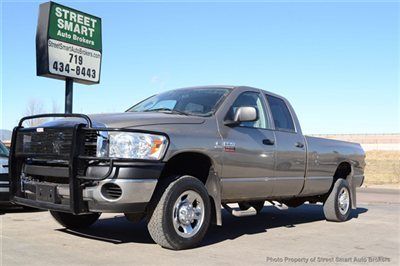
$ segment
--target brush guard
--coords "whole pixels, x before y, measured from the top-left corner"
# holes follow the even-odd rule
[[[96,138],[100,136],[99,132],[107,131],[105,132],[113,131],[147,133],[163,135],[168,138],[164,133],[132,129],[93,127],[93,123],[88,116],[81,114],[44,114],[25,117],[20,120],[18,126],[14,128],[12,135],[12,140],[9,159],[10,193],[11,201],[19,204],[38,208],[71,213],[76,214],[80,214],[89,212],[87,201],[84,201],[82,194],[83,188],[97,181],[101,181],[110,177],[113,171],[115,164],[121,162],[148,162],[148,160],[120,158],[98,157],[93,153],[88,155],[85,150],[86,145],[85,138],[88,132],[96,132]],[[24,173],[23,170],[24,166],[35,160],[42,160],[55,161],[62,160],[64,163],[64,171],[67,171],[68,184],[63,184],[69,188],[69,202],[61,201],[57,194],[57,188],[62,184],[47,182],[40,182],[35,185],[35,195],[28,195],[25,191],[23,184]],[[59,127],[31,127],[27,128],[23,127],[24,121],[32,119],[49,118],[49,117],[70,118],[79,118],[85,120],[85,123],[78,123],[73,126]],[[36,145],[24,146],[25,141],[32,141],[29,138],[48,132],[52,132],[53,136],[58,133],[61,139],[64,132],[68,132],[70,138],[68,143],[59,143],[59,139],[53,141],[43,138]],[[86,168],[90,165],[100,164],[108,166],[108,170],[103,176],[97,177],[93,177],[85,176]],[[53,152],[55,148],[58,152]]]

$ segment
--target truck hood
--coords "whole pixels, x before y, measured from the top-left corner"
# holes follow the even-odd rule
[[[123,113],[119,113],[97,114],[88,115],[93,122],[93,126],[98,127],[121,128],[139,127],[146,126],[154,125],[171,124],[200,124],[204,123],[205,119],[201,117],[180,115],[176,114],[171,114],[160,112],[145,112],[147,113],[139,112],[125,112]],[[48,127],[61,126],[70,126],[76,123],[82,121],[78,118],[66,118],[44,123],[40,126]]]

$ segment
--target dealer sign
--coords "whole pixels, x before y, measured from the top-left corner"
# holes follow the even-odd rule
[[[87,84],[92,84],[99,83],[100,79],[100,75],[102,51],[101,24],[101,19],[74,9],[52,2],[48,2],[40,5],[39,16],[36,39],[37,75],[60,79],[71,78],[76,82]]]

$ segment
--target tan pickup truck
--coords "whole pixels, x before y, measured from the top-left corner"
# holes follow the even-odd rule
[[[148,98],[122,113],[90,115],[76,114],[49,114],[23,118],[13,132],[10,159],[11,192],[13,201],[20,204],[49,210],[56,220],[65,227],[75,229],[87,227],[96,222],[101,213],[112,212],[124,213],[129,220],[136,221],[146,219],[151,237],[161,246],[172,249],[183,249],[197,246],[204,237],[211,222],[222,226],[221,206],[236,216],[255,215],[261,211],[266,200],[279,207],[295,207],[305,203],[323,203],[326,219],[332,221],[345,221],[356,204],[356,187],[361,186],[364,176],[364,152],[359,144],[304,136],[293,108],[285,98],[263,90],[242,86],[209,86],[171,90]],[[59,119],[45,123],[38,127],[24,127],[24,121],[39,117],[55,117]],[[230,208],[228,203],[239,203],[239,208]]]

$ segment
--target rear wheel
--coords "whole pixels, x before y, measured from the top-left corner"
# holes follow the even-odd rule
[[[100,216],[100,213],[92,213],[88,214],[76,215],[69,213],[60,212],[54,211],[50,211],[50,213],[57,222],[63,226],[70,229],[81,229],[86,228],[90,226],[97,221]]]
[[[148,229],[151,236],[155,242],[163,247],[177,250],[195,247],[201,242],[205,235],[209,226],[211,211],[211,206],[208,194],[206,189],[202,182],[191,176],[182,176],[170,184],[163,193],[158,203],[153,212],[148,224]]]
[[[324,204],[323,210],[325,216],[328,221],[342,222],[347,220],[350,214],[351,210],[351,205],[350,188],[347,180],[342,179],[338,179],[335,183],[333,188],[327,199]]]
[[[265,201],[251,201],[249,202],[243,202],[238,204],[240,209],[243,210],[247,210],[251,207],[253,207],[257,212],[257,214],[261,212],[264,206]]]

